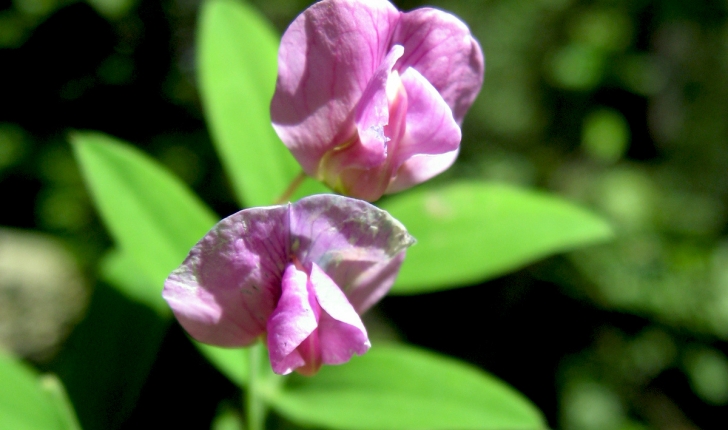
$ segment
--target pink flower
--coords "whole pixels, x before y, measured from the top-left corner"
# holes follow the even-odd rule
[[[423,8],[404,13],[397,10],[386,0],[324,0],[313,5],[296,18],[283,35],[279,52],[279,73],[275,92],[271,105],[271,116],[275,130],[308,175],[322,180],[337,192],[370,201],[376,200],[384,194],[403,190],[437,175],[452,164],[457,155],[461,138],[460,124],[479,91],[483,80],[484,62],[482,51],[465,24],[452,15],[435,9]]]
[[[295,370],[307,375],[316,373],[322,364],[339,364],[348,361],[353,354],[363,354],[370,346],[366,330],[359,315],[379,300],[391,287],[405,255],[405,249],[414,242],[403,226],[386,212],[362,201],[334,195],[319,195],[305,198],[293,204],[243,210],[221,221],[197,243],[181,266],[172,272],[166,281],[163,294],[181,325],[196,339],[202,342],[225,347],[239,347],[251,345],[261,335],[266,334],[271,366],[276,373],[285,374]]]

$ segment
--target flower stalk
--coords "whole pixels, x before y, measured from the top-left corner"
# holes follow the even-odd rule
[[[274,201],[274,205],[282,204],[288,202],[296,191],[304,181],[306,177],[306,173],[302,170],[292,181],[284,192]]]
[[[266,411],[265,403],[260,398],[261,371],[264,351],[264,347],[261,341],[258,341],[249,348],[249,374],[248,387],[245,404],[243,405],[244,409],[247,413],[247,430],[264,430],[264,426]]]

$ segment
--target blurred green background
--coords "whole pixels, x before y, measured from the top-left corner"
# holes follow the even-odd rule
[[[728,2],[661,0],[443,0],[429,4],[451,11],[467,22],[487,55],[484,89],[464,122],[461,158],[437,182],[458,178],[498,181],[549,190],[598,211],[612,221],[619,235],[612,243],[543,261],[504,278],[458,290],[413,297],[387,297],[373,313],[370,323],[386,334],[465,359],[501,377],[532,399],[545,413],[553,429],[723,429],[728,410],[728,231]],[[136,144],[169,167],[222,216],[238,210],[211,143],[201,112],[195,76],[195,31],[199,2],[194,0],[2,0],[0,8],[0,345],[44,369],[58,374],[66,386],[84,428],[136,428],[180,422],[191,428],[207,428],[221,400],[235,403],[236,390],[194,350],[176,325],[168,329],[152,311],[124,298],[96,278],[99,259],[111,242],[92,206],[66,139],[70,130],[97,129]],[[281,30],[310,2],[288,0],[251,1]],[[417,1],[397,1],[403,11],[424,5]],[[146,339],[162,337],[161,347],[147,347]],[[156,357],[148,366],[141,356]]]

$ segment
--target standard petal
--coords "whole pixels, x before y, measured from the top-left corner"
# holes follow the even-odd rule
[[[323,311],[319,322],[318,333],[321,350],[322,363],[327,364],[339,364],[347,362],[354,353],[360,355],[365,353],[371,346],[364,326],[359,316],[342,291],[326,273],[313,262],[310,273],[310,282],[313,286],[316,298]]]
[[[422,154],[433,155],[451,152],[458,149],[461,139],[461,131],[454,119],[451,110],[437,91],[415,68],[408,68],[401,76],[402,83],[406,90],[408,103],[405,132],[398,144],[396,153],[393,160],[395,170],[408,159],[415,155]]]
[[[356,109],[355,120],[359,136],[360,150],[357,155],[358,159],[352,159],[348,165],[355,167],[373,167],[381,165],[387,159],[387,143],[393,136],[385,136],[385,126],[389,125],[390,117],[389,106],[390,102],[387,92],[387,86],[394,64],[402,55],[404,50],[402,46],[394,45],[370,80]]]
[[[362,314],[384,297],[394,283],[398,274],[402,263],[405,257],[405,251],[402,251],[392,259],[369,267],[368,269],[356,275],[349,280],[345,276],[341,275],[342,280],[355,287],[349,290],[348,295],[349,301],[354,305],[357,312]]]
[[[394,34],[392,43],[404,45],[405,51],[397,66],[398,70],[402,71],[409,67],[414,67],[436,88],[451,109],[456,122],[460,125],[466,112],[472,104],[482,85],[485,64],[482,50],[464,23],[451,14],[431,8],[421,8],[402,14]]]
[[[402,191],[427,180],[441,173],[451,166],[457,157],[459,149],[444,154],[432,155],[416,155],[404,162],[398,169],[394,178],[386,191],[386,195]]]
[[[373,289],[367,283],[376,278],[376,274],[383,271],[395,273],[400,264],[390,264],[395,258],[401,263],[399,254],[416,241],[407,232],[404,226],[386,212],[364,201],[333,195],[318,195],[305,198],[291,205],[290,227],[291,237],[291,251],[306,268],[309,263],[317,263],[345,293],[356,310],[363,311],[365,303],[371,304],[368,298],[372,295],[380,297],[390,288],[394,280],[394,276],[381,276],[382,282]],[[368,295],[357,294],[358,289],[367,287]]]
[[[387,0],[324,0],[310,7],[295,19],[283,35],[278,57],[279,71],[275,93],[271,105],[271,118],[277,133],[309,175],[315,176],[319,161],[324,153],[350,140],[355,133],[354,110],[367,84],[388,53],[388,44],[400,14]]]
[[[298,270],[292,263],[286,270],[282,278],[281,295],[279,301],[267,324],[267,342],[271,364],[275,373],[286,374],[297,368],[306,364],[306,360],[297,349],[316,329],[318,325],[318,318],[316,310],[310,301],[308,286],[308,276],[304,271]]]
[[[337,192],[369,201],[380,199],[389,183],[392,173],[389,160],[391,157],[389,144],[399,140],[404,130],[404,122],[406,107],[406,93],[397,72],[392,73],[392,68],[402,53],[403,48],[398,45],[393,47],[370,81],[356,109],[356,120],[357,132],[353,140],[339,148],[334,149],[326,153],[320,163],[316,176]]]
[[[321,161],[318,176],[338,193],[369,201],[376,201],[383,195],[391,179],[395,166],[392,164],[397,145],[406,130],[407,94],[398,72],[392,70],[393,65],[402,54],[403,47],[395,45],[368,85],[357,108],[357,138],[343,148],[338,148],[327,153]]]
[[[247,346],[265,331],[268,318],[274,309],[280,292],[281,278],[289,257],[288,208],[283,206],[242,210],[219,222],[195,245],[182,265],[170,274],[165,283],[163,294],[181,325],[196,339],[202,342],[225,347]]]

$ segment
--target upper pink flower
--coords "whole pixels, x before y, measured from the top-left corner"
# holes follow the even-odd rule
[[[363,354],[371,345],[359,315],[379,300],[391,287],[405,255],[405,249],[414,242],[403,226],[386,212],[362,201],[334,195],[319,195],[305,198],[292,204],[242,210],[221,221],[195,245],[182,265],[171,273],[165,283],[163,295],[180,323],[192,337],[202,342],[225,347],[247,346],[266,333],[271,364],[275,373],[284,374],[296,370],[304,374],[313,374],[324,364],[338,364],[348,361],[352,354]]]
[[[403,190],[437,175],[451,165],[457,155],[461,138],[460,124],[479,91],[483,82],[484,62],[482,51],[465,24],[450,14],[429,7],[401,13],[386,0],[324,0],[313,5],[296,18],[283,35],[278,58],[279,69],[276,89],[271,105],[271,117],[275,130],[308,175],[322,180],[337,192],[371,201],[376,200],[384,194]]]

